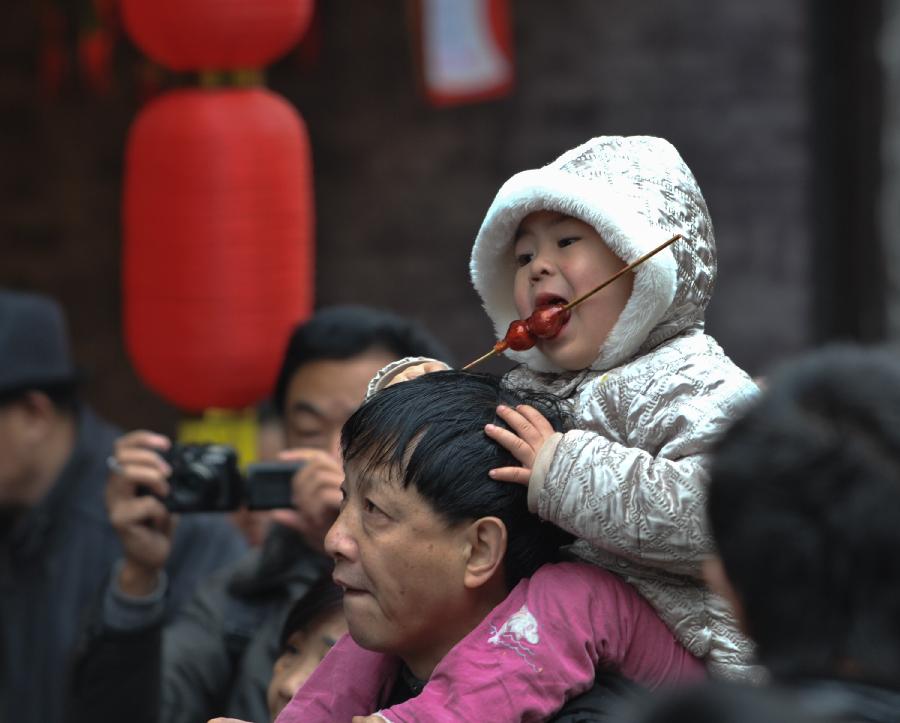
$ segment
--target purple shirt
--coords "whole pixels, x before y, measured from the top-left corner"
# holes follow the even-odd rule
[[[544,565],[529,579],[522,580],[503,601],[438,663],[420,696],[379,712],[379,706],[393,686],[401,663],[396,657],[364,650],[344,635],[277,719],[277,723],[349,722],[353,715],[368,715],[376,711],[393,723],[412,723],[416,721],[469,721],[482,719],[489,712],[491,721],[540,721],[554,714],[568,700],[590,689],[598,666],[610,668],[647,687],[696,681],[705,677],[704,664],[686,652],[650,606],[633,588],[609,571],[581,562]]]

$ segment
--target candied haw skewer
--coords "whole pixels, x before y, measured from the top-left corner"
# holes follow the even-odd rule
[[[503,341],[509,348],[515,351],[523,351],[531,348],[535,345],[536,340],[529,326],[527,321],[515,320],[509,326]]]
[[[539,339],[553,339],[558,335],[562,327],[568,320],[570,316],[570,309],[562,304],[556,304],[535,310],[525,322],[531,334]]]
[[[490,354],[499,354],[509,348],[515,351],[523,351],[533,347],[537,341],[529,330],[527,323],[520,320],[514,320],[509,326],[506,334],[504,338],[495,344]]]
[[[570,310],[679,239],[683,238],[681,234],[676,234],[665,242],[626,266],[598,286],[576,299],[564,305],[556,305],[537,310],[526,320],[516,320],[511,323],[504,338],[496,343],[490,351],[477,359],[464,366],[461,370],[468,370],[480,363],[508,349],[519,351],[527,350],[535,345],[537,338],[550,339],[558,334],[563,325],[568,319]]]
[[[536,343],[537,339],[550,339],[557,335],[571,313],[560,304],[537,310],[525,320],[515,320],[511,322],[503,339],[495,344],[493,350],[497,353],[501,353],[508,348],[514,351],[522,351],[532,348]]]

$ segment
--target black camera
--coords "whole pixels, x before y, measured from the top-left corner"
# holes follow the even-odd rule
[[[258,510],[292,507],[291,482],[293,475],[303,464],[298,462],[265,462],[249,464],[245,476],[240,473],[237,453],[232,447],[221,444],[175,444],[162,455],[173,471],[169,478],[170,494],[162,501],[171,512],[233,511],[244,504],[250,509]]]

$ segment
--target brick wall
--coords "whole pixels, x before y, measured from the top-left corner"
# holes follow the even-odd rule
[[[293,100],[308,123],[315,156],[318,240],[318,303],[357,302],[381,305],[419,318],[444,337],[462,362],[482,353],[492,342],[490,328],[467,279],[468,250],[483,214],[500,183],[517,170],[541,164],[595,134],[646,133],[667,136],[680,149],[706,193],[719,241],[720,281],[709,314],[709,328],[737,361],[755,372],[809,344],[809,228],[806,193],[809,177],[807,70],[807,4],[778,1],[710,0],[673,3],[637,3],[624,0],[517,0],[513,5],[518,87],[510,99],[447,110],[428,109],[417,92],[405,3],[320,0],[322,48],[314,63],[303,65],[288,57],[269,71],[270,85]],[[119,329],[119,189],[125,132],[137,109],[128,88],[110,100],[92,100],[71,87],[57,102],[41,102],[35,94],[36,25],[28,0],[10,0],[0,32],[0,52],[6,60],[0,84],[0,283],[40,289],[57,295],[69,309],[78,358],[92,375],[87,396],[101,411],[126,426],[173,427],[175,412],[140,385],[127,362]]]

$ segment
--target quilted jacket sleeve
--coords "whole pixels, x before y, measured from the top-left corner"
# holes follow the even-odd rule
[[[700,562],[712,552],[713,545],[705,514],[709,451],[716,438],[756,393],[756,387],[743,375],[711,374],[702,369],[688,367],[675,373],[642,376],[641,384],[634,383],[635,377],[599,378],[585,394],[579,428],[553,438],[536,462],[529,489],[529,504],[535,512],[599,548],[618,556],[676,574],[700,576]]]

